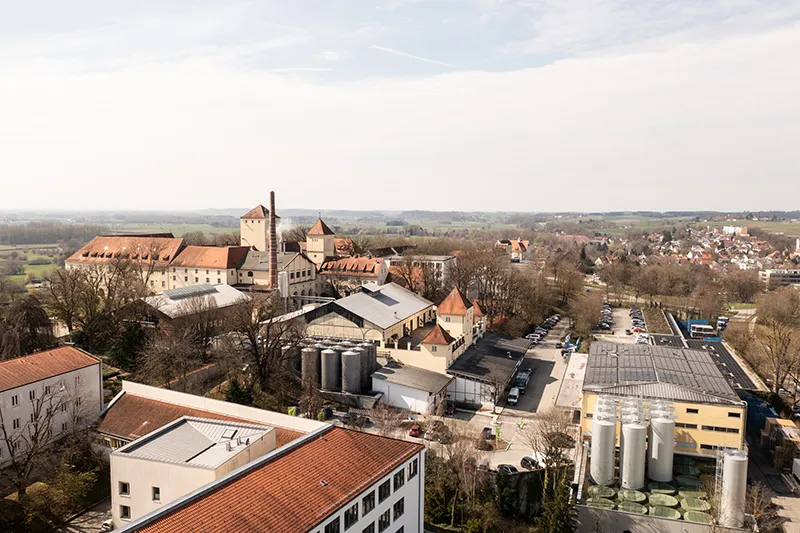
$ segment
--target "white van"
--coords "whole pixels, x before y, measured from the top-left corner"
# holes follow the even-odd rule
[[[518,403],[519,397],[519,389],[516,387],[510,389],[508,396],[508,404],[511,405],[515,405]]]

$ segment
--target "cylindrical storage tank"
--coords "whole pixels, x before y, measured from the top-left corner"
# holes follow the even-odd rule
[[[743,528],[746,499],[746,491],[748,460],[746,456],[727,453],[724,457],[723,470],[722,493],[720,501],[720,523],[723,527],[738,528]]]
[[[359,345],[366,350],[368,354],[368,366],[370,370],[370,374],[378,370],[379,366],[377,363],[377,348],[375,344],[370,342],[364,342]]]
[[[361,390],[361,357],[360,353],[349,350],[342,353],[342,391],[353,394],[360,394]]]
[[[592,423],[591,454],[591,465],[590,472],[593,482],[598,485],[613,485],[615,476],[615,453],[616,431],[616,422],[604,420],[594,419]]]
[[[302,380],[302,384],[304,388],[310,385],[316,387],[320,387],[320,367],[318,357],[319,353],[317,349],[313,347],[306,347],[301,350],[301,355],[302,367],[301,372]]]
[[[322,389],[332,391],[341,391],[341,353],[331,349],[326,349],[321,352],[321,371]]]
[[[648,458],[647,467],[649,479],[662,482],[671,482],[673,478],[674,441],[675,425],[674,420],[663,418],[653,418],[650,424],[650,437],[648,447]]]
[[[624,489],[632,489],[637,490],[642,489],[645,485],[645,468],[646,446],[647,428],[644,424],[636,423],[622,423],[621,437],[620,486]]]
[[[349,350],[359,354],[359,369],[361,392],[363,393],[371,390],[371,372],[369,372],[369,361],[368,352],[360,346],[355,346]]]

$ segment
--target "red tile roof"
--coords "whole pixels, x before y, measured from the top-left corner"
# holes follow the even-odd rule
[[[335,232],[320,218],[312,227],[307,233],[307,235],[335,235]]]
[[[472,303],[464,296],[459,289],[454,287],[450,293],[437,307],[437,313],[441,315],[458,315],[462,316],[467,314],[468,309],[472,307]]]
[[[485,316],[484,312],[482,310],[479,305],[478,300],[474,300],[472,301],[473,305],[473,316],[476,317],[480,317]]]
[[[383,259],[381,258],[356,257],[354,258],[345,258],[326,261],[319,267],[319,274],[341,274],[351,276],[374,277],[378,277]]]
[[[216,247],[210,246],[186,246],[171,263],[171,266],[183,267],[225,269],[238,268],[243,262],[250,247],[244,246]]]
[[[87,353],[71,346],[65,346],[0,362],[0,391],[5,391],[59,375],[94,365],[99,365],[100,361]]]
[[[455,340],[451,335],[438,324],[437,324],[421,342],[421,344],[425,344],[448,345],[452,344]]]
[[[247,219],[265,219],[269,217],[269,210],[260,204],[254,208],[240,218]]]
[[[256,421],[221,414],[125,393],[106,412],[98,428],[100,433],[128,440],[134,440],[184,416],[239,422],[252,423]],[[303,433],[276,426],[276,446],[279,447],[300,437]]]
[[[418,444],[335,427],[328,431],[234,478],[227,480],[208,492],[135,529],[143,533],[241,533],[305,533],[358,496],[368,487],[419,452],[423,447]]]
[[[106,263],[114,259],[127,259],[136,262],[149,262],[154,261],[159,264],[168,264],[183,247],[183,239],[175,238],[136,236],[97,236],[67,259],[65,263]]]

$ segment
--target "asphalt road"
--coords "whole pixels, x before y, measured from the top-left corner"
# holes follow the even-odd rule
[[[111,500],[108,498],[83,514],[75,518],[59,530],[60,533],[98,533],[102,531],[102,526],[103,522],[111,518]]]

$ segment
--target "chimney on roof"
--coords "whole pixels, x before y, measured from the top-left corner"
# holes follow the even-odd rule
[[[270,227],[269,254],[270,252],[270,286],[273,290],[278,288],[278,272],[277,249],[276,215],[275,212],[275,195],[274,191],[270,191],[270,222],[269,220]]]

